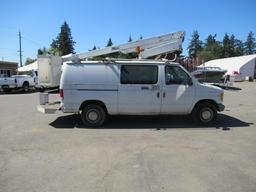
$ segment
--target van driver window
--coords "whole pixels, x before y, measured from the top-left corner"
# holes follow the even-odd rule
[[[153,84],[157,83],[158,77],[158,66],[144,65],[122,65],[121,68],[121,84]]]
[[[166,66],[165,69],[165,79],[166,85],[175,84],[182,84],[187,85],[189,81],[189,77],[190,78],[188,74],[181,68],[177,66]]]

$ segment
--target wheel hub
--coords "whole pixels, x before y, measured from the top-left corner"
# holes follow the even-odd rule
[[[94,111],[92,111],[88,113],[88,117],[90,121],[96,121],[98,118],[98,114]]]
[[[203,120],[207,121],[211,120],[212,116],[212,112],[209,110],[204,110],[203,112],[202,110],[201,116]]]

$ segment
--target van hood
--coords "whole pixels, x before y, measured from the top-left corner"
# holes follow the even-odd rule
[[[207,84],[198,84],[198,88],[200,89],[204,89],[202,90],[205,91],[212,93],[220,93],[224,91],[220,88],[219,87]]]

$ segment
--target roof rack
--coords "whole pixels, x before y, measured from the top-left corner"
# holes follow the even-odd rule
[[[93,60],[88,59],[84,61],[76,62],[71,62],[75,64],[78,63],[85,63],[89,61],[94,61],[96,63],[103,63],[108,64],[113,63],[118,64],[119,61],[135,61],[144,62],[142,61],[147,62],[153,62],[151,63],[157,62],[161,62],[167,64],[175,63],[174,62],[174,60],[160,59],[155,60],[157,59],[127,59],[111,58],[107,58],[109,57],[105,58]]]

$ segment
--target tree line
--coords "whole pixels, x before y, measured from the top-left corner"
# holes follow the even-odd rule
[[[56,38],[52,40],[52,43],[51,43],[49,48],[39,48],[37,52],[37,55],[56,55],[61,56],[66,55],[71,53],[73,54],[75,53],[75,49],[74,47],[76,42],[73,39],[70,28],[66,21],[61,25],[60,30],[60,32]],[[124,54],[120,53],[111,53],[113,54],[102,55],[104,56],[94,58],[96,59],[108,57],[123,58],[132,58],[137,57],[137,54],[135,53]],[[26,65],[34,62],[36,59],[27,58],[25,64]],[[107,42],[106,47],[112,46],[113,45],[112,38],[109,38]],[[95,45],[89,51],[100,49],[100,48]],[[130,35],[128,39],[128,43],[133,41],[131,35]],[[139,39],[143,39],[142,35],[140,35]]]
[[[238,56],[248,55],[256,53],[256,45],[254,35],[252,31],[248,32],[247,38],[245,42],[236,38],[234,34],[228,35],[230,34],[226,33],[225,34],[222,41],[218,41],[217,38],[217,34],[212,35],[212,34],[208,35],[204,42],[201,40],[198,31],[194,31],[193,33],[187,49],[190,58],[198,59],[204,62],[211,60],[220,58],[224,58]]]
[[[76,42],[73,39],[70,28],[66,21],[61,25],[60,32],[56,38],[52,40],[52,43],[50,44],[50,48],[44,48],[46,47],[40,48],[38,49],[37,54],[38,55],[56,55],[61,56],[66,55],[71,53],[75,53],[75,49],[74,46]],[[31,63],[35,61],[36,59],[27,58],[25,64],[26,65]]]
[[[217,41],[217,34],[210,34],[204,41],[200,40],[200,36],[197,30],[193,32],[193,33],[187,49],[188,50],[189,58],[198,59],[204,62],[214,59],[230,57],[237,56],[247,55],[256,53],[256,45],[254,36],[253,32],[249,32],[249,33],[245,42],[236,38],[234,34],[230,35],[226,32],[222,41]],[[66,21],[60,26],[60,32],[56,38],[52,40],[49,48],[39,48],[37,54],[40,55],[56,55],[61,56],[66,55],[71,53],[74,54],[76,49],[74,47],[76,43],[73,39],[70,28]],[[139,55],[135,52],[127,54],[119,53],[114,53],[106,55],[99,57],[95,57],[98,59],[103,57],[126,58],[135,58]],[[107,42],[106,47],[113,46],[112,38],[109,38]],[[36,59],[27,58],[25,65],[34,62]],[[127,42],[132,42],[133,40],[130,34]],[[100,49],[94,45],[90,51]],[[142,35],[140,35],[139,39],[143,39]]]
[[[75,53],[75,49],[74,47],[76,42],[73,39],[70,28],[66,21],[61,25],[60,30],[60,32],[56,38],[52,40],[52,43],[51,43],[49,48],[39,48],[37,52],[37,55],[56,55],[61,56],[66,55],[71,53],[73,54]],[[127,54],[119,53],[113,53],[105,55],[104,55],[94,58],[97,59],[109,57],[118,58],[125,58],[129,59],[130,58],[134,58],[138,56],[137,53],[131,53]],[[106,48],[113,45],[112,38],[109,38],[106,44]],[[25,64],[26,65],[36,61],[36,59],[27,58]],[[100,49],[100,47],[96,47],[96,45],[94,45],[89,51]],[[131,34],[128,38],[127,42],[132,42],[133,40],[131,36]],[[142,35],[140,35],[139,39],[143,39]]]
[[[76,43],[73,39],[70,28],[66,21],[61,25],[60,32],[56,38],[52,40],[52,43],[50,44],[50,48],[42,48],[38,49],[38,55],[48,55],[46,54],[52,55],[56,55],[61,56],[66,55],[71,53],[73,54],[75,53],[75,49],[74,47]]]

